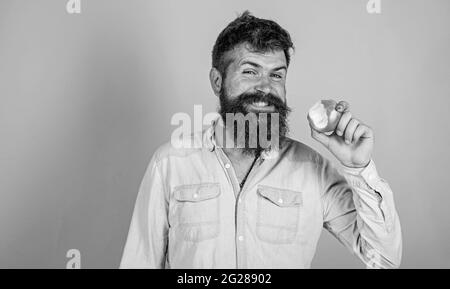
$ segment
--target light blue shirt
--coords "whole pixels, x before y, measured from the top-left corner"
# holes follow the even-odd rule
[[[373,159],[364,169],[338,168],[311,148],[300,142],[289,138],[284,139],[279,150],[263,154],[257,160],[241,190],[230,160],[214,140],[215,121],[212,126],[200,133],[196,133],[191,136],[195,148],[175,148],[169,143],[162,146],[153,155],[140,186],[129,231],[120,266],[122,268],[309,268],[323,227],[370,268],[395,268],[400,265],[402,249],[402,239],[399,219],[394,204],[393,194],[387,182],[379,177]]]

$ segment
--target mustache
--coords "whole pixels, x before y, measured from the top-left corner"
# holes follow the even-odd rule
[[[278,97],[270,93],[266,94],[261,92],[257,92],[253,93],[244,93],[238,96],[234,104],[238,106],[243,106],[251,104],[257,102],[265,102],[269,105],[273,105],[277,112],[278,111],[290,111],[285,102],[284,102]]]

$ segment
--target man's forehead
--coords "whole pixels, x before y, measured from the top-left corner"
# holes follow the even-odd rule
[[[238,66],[249,61],[255,62],[274,67],[287,66],[286,61],[286,57],[283,50],[279,49],[275,50],[268,50],[263,52],[261,51],[257,51],[248,44],[245,43],[238,45],[230,51],[228,51],[226,57],[233,65]]]

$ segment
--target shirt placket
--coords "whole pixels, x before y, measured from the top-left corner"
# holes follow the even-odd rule
[[[235,197],[235,237],[236,259],[236,264],[237,268],[246,268],[246,245],[245,226],[244,203],[243,201],[245,196],[246,188],[258,166],[260,165],[260,158],[256,161],[254,166],[251,169],[246,180],[241,190],[239,182],[231,165],[231,162],[221,148],[216,149],[218,158],[223,168],[226,175],[232,186]]]

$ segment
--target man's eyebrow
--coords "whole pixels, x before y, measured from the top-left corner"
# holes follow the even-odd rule
[[[282,70],[283,69],[287,71],[287,66],[286,65],[282,65],[282,66],[277,67],[272,70],[275,71]]]
[[[246,60],[239,64],[242,66],[247,64],[252,66],[255,67],[259,68],[262,66],[254,62]],[[277,67],[276,67],[271,71],[276,71],[284,69],[285,70],[287,70],[287,66],[286,65],[282,65]]]
[[[259,68],[262,66],[254,62],[246,60],[247,61],[242,61],[244,62],[240,63],[240,66],[246,65],[246,64]]]

